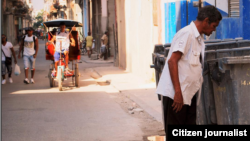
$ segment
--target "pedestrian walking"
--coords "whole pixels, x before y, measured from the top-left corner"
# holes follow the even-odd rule
[[[90,58],[92,51],[93,37],[91,36],[91,32],[88,32],[88,36],[85,38],[86,44],[87,53],[89,58]]]
[[[101,59],[104,55],[104,60],[106,60],[108,56],[107,57],[108,53],[108,33],[106,30],[103,36],[102,35],[101,41],[103,48],[105,45],[105,51],[101,52],[99,59],[100,57]]]
[[[36,58],[38,51],[39,47],[38,44],[38,40],[36,36],[34,34],[33,36],[33,31],[34,31],[32,27],[28,27],[27,31],[27,35],[25,35],[23,39],[19,49],[19,53],[18,57],[20,60],[21,56],[20,55],[22,51],[24,64],[25,72],[25,76],[24,83],[28,84],[30,83],[28,79],[28,73],[29,67],[31,70],[31,83],[35,83],[34,79],[35,69],[35,64]]]
[[[196,95],[197,97],[197,101],[200,96],[200,92],[203,81],[202,71],[203,67],[205,47],[203,36],[203,34],[208,36],[212,34],[215,30],[222,18],[220,13],[215,6],[206,6],[201,8],[195,21],[189,25],[177,32],[173,39],[167,59],[157,89],[156,93],[162,95],[164,123],[165,131],[167,136],[168,129],[168,125],[174,125],[187,124],[196,125]]]
[[[11,42],[7,42],[7,38],[5,34],[2,34],[2,49],[1,47],[2,53],[2,63],[1,67],[2,71],[2,84],[6,84],[6,80],[5,76],[6,74],[6,70],[7,68],[9,81],[11,83],[13,83],[13,81],[11,77],[12,73],[12,59],[11,55],[12,56],[14,57],[14,61],[16,65],[17,63],[17,61],[14,49],[13,50],[13,46]]]

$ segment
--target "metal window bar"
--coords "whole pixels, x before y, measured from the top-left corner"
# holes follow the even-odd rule
[[[229,0],[229,17],[239,17],[240,15],[240,10],[239,6],[240,0]]]

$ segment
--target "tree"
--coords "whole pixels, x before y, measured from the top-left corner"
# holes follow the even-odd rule
[[[41,10],[41,12],[39,12],[35,18],[37,22],[34,23],[33,28],[36,29],[40,27],[42,28],[44,27],[40,24],[43,23],[43,16],[44,10]]]

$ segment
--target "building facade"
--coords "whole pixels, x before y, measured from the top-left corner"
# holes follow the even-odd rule
[[[105,31],[108,31],[109,35],[109,46],[111,50],[111,56],[114,56],[115,65],[128,71],[132,72],[148,81],[154,80],[154,70],[149,68],[152,63],[152,54],[155,44],[160,44],[171,43],[175,34],[182,28],[188,25],[195,20],[199,9],[199,3],[201,6],[212,5],[216,6],[222,14],[223,18],[216,30],[210,37],[206,37],[206,39],[222,39],[242,37],[244,39],[250,39],[250,29],[246,28],[250,20],[250,12],[249,8],[250,4],[250,0],[66,0],[67,8],[65,11],[67,18],[77,20],[83,22],[83,33],[86,38],[88,32],[91,32],[96,42],[96,50],[98,53],[101,45],[101,38]],[[48,13],[49,13],[58,12],[51,8]]]
[[[115,0],[116,4],[116,20],[118,33],[118,37],[119,67],[123,68],[149,81],[154,79],[154,71],[149,67],[152,62],[152,58],[151,56],[155,44],[160,44],[171,43],[175,34],[182,28],[188,25],[193,21],[196,20],[199,8],[199,2],[201,2],[201,6],[214,5],[222,14],[223,18],[216,30],[210,37],[205,37],[206,40],[213,39],[233,39],[237,38],[250,39],[250,30],[247,25],[250,23],[250,8],[249,10],[250,0],[178,0]]]
[[[6,34],[8,41],[12,42],[14,45],[18,43],[18,38],[22,33],[21,29],[25,27],[32,26],[32,12],[33,8],[32,5],[31,0],[2,0],[2,12],[1,10],[2,18],[1,20],[2,24],[2,33],[5,34]]]

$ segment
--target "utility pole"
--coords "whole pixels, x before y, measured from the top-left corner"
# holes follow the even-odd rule
[[[199,11],[202,7],[202,2],[203,1],[199,0],[199,7],[198,9]]]

